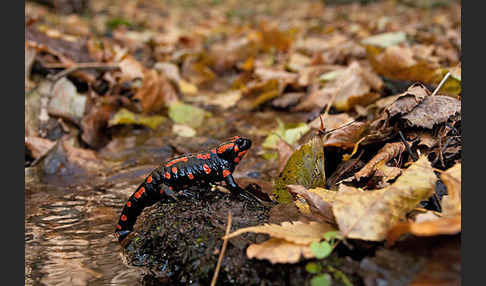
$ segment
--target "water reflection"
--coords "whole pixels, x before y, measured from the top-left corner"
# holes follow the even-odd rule
[[[26,197],[25,247],[26,261],[25,271],[26,275],[25,285],[135,285],[140,283],[140,269],[124,265],[121,258],[119,245],[111,234],[119,211],[129,193],[133,191],[134,185],[128,185],[122,186],[114,184],[110,189],[98,189],[87,186],[73,188],[71,187],[27,186]]]

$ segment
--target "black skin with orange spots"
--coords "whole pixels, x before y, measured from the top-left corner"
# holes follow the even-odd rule
[[[203,152],[176,157],[165,162],[158,168],[152,171],[150,174],[129,198],[124,206],[115,230],[115,235],[121,243],[132,230],[137,218],[145,208],[161,200],[170,200],[177,191],[196,185],[206,185],[217,182],[224,181],[231,192],[235,194],[241,190],[234,180],[232,174],[236,166],[246,154],[252,143],[250,139],[236,136],[214,148]]]

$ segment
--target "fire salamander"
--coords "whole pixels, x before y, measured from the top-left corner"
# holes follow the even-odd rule
[[[160,200],[169,199],[176,191],[184,189],[189,186],[200,185],[204,185],[224,180],[230,191],[234,194],[242,190],[235,182],[232,173],[236,166],[245,155],[252,144],[251,140],[243,137],[236,136],[208,151],[176,157],[164,163],[159,167],[152,171],[144,181],[129,198],[124,206],[114,233],[120,244],[132,230],[137,218],[141,213],[145,207],[152,205]]]

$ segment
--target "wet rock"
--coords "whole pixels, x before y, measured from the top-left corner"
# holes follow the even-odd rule
[[[268,209],[252,202],[232,200],[230,196],[216,191],[192,189],[195,198],[180,200],[176,203],[159,203],[145,210],[138,220],[138,226],[134,228],[138,233],[127,246],[124,252],[129,264],[145,267],[146,273],[142,282],[146,285],[209,285],[212,278],[222,244],[227,221],[228,212],[232,211],[232,226],[231,231],[244,227],[262,224],[268,221]],[[295,264],[277,264],[273,265],[265,261],[251,260],[246,257],[246,248],[250,242],[261,242],[265,235],[249,233],[239,237],[230,239],[224,256],[216,285],[300,285],[311,277],[305,270],[306,261]]]

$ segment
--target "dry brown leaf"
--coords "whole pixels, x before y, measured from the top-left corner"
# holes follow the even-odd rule
[[[446,187],[449,194],[442,197],[442,212],[444,216],[450,216],[461,215],[461,163],[457,163],[457,164],[450,168],[446,171],[441,174],[441,179]]]
[[[318,108],[322,108],[329,103],[329,99],[335,96],[333,104],[337,110],[346,111],[357,105],[365,106],[375,101],[379,98],[379,94],[373,92],[373,90],[381,90],[383,83],[380,78],[371,71],[366,70],[360,66],[358,62],[354,62],[341,72],[332,80],[325,84],[324,88],[318,92],[313,93],[295,108],[298,110],[310,110]]]
[[[380,241],[386,238],[388,232],[405,214],[414,209],[420,201],[425,200],[433,194],[435,187],[436,177],[430,163],[425,156],[423,156],[413,164],[390,186],[383,189],[365,192],[351,187],[339,191],[333,204],[333,211],[340,230],[345,237],[352,238],[375,241]]]
[[[379,162],[375,167],[375,171],[374,175],[383,178],[383,182],[387,182],[392,180],[402,174],[402,169],[397,167],[395,167],[387,166],[384,161]]]
[[[121,72],[122,73],[121,78],[122,81],[126,80],[129,81],[136,79],[140,79],[144,78],[145,67],[132,56],[131,55],[127,55],[118,64]]]
[[[288,71],[279,70],[264,68],[257,68],[254,72],[254,74],[264,81],[274,80],[278,80],[284,83],[285,84],[291,84],[295,83],[298,77],[298,74],[287,72]]]
[[[337,193],[336,191],[331,191],[323,188],[319,188],[307,189],[303,186],[299,185],[289,185],[288,188],[291,193],[297,194],[303,197],[309,206],[311,212],[318,216],[323,221],[330,223],[335,223],[335,219],[332,210],[332,204]]]
[[[158,73],[154,70],[146,70],[144,74],[143,84],[137,92],[134,97],[140,101],[141,108],[144,113],[155,112],[159,111],[165,106],[177,101],[177,97],[175,93],[174,89],[168,80],[164,75]]]
[[[331,133],[322,146],[327,147],[331,147],[329,146],[339,147],[344,149],[353,148],[357,142],[361,140],[364,136],[364,132],[368,129],[368,124],[363,122],[356,122],[346,127],[339,129]]]
[[[32,157],[36,159],[42,156],[48,152],[55,144],[55,142],[53,142],[47,139],[39,137],[29,136],[30,137],[25,137],[25,146],[31,151],[32,155]]]
[[[82,118],[81,123],[82,134],[81,139],[86,143],[92,148],[96,149],[101,147],[109,141],[104,129],[107,126],[111,116],[115,109],[115,106],[112,104],[103,104],[101,105],[95,105],[90,108],[86,115]]]
[[[410,126],[414,126],[432,129],[434,125],[447,121],[450,117],[456,114],[461,112],[461,102],[454,98],[447,96],[440,96],[429,96],[422,102],[417,106],[410,112],[402,117],[402,118],[407,120],[407,122]]]
[[[431,94],[426,87],[421,84],[417,83],[410,86],[407,91],[403,93],[390,105],[385,109],[388,113],[390,117],[392,117],[398,114],[406,114],[411,111],[428,96]]]
[[[375,71],[379,74],[392,79],[414,81],[428,83],[432,83],[436,82],[439,75],[439,66],[435,63],[421,59],[415,56],[413,51],[410,47],[396,46],[392,46],[388,47],[383,51],[374,47],[367,46],[367,51],[372,65]]]
[[[248,227],[240,229],[228,235],[227,238],[231,238],[247,232],[264,233],[268,234],[273,237],[285,240],[292,243],[308,245],[313,242],[317,242],[321,240],[324,233],[336,230],[334,227],[328,224],[315,222],[305,223],[298,221],[294,222],[284,222],[280,225],[274,224],[265,224],[260,226]]]
[[[398,156],[403,152],[406,148],[403,143],[399,142],[393,143],[388,143],[378,151],[378,153],[359,171],[354,175],[357,181],[360,181],[364,177],[369,177],[376,169],[377,165],[381,162],[385,163]]]
[[[302,256],[309,259],[314,257],[312,251],[308,245],[295,244],[282,239],[278,239],[272,238],[260,244],[254,244],[250,245],[247,249],[247,254],[248,258],[253,258],[270,260],[269,261],[274,264],[277,263],[295,263],[299,261]]]

